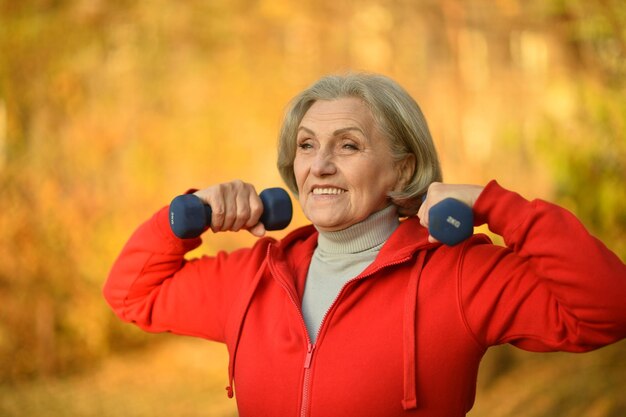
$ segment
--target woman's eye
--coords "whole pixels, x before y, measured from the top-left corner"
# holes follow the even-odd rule
[[[357,150],[359,149],[358,146],[352,143],[344,143],[342,146],[343,149],[352,150]]]
[[[303,142],[298,144],[298,148],[305,150],[311,149],[313,147],[310,143],[306,142]]]

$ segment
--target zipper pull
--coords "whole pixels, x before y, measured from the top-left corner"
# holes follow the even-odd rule
[[[314,344],[309,343],[307,347],[307,354],[305,359],[304,368],[306,369],[310,368],[312,359],[313,353],[315,346]]]

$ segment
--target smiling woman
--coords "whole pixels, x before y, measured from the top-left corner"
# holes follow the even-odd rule
[[[291,101],[280,133],[278,168],[312,225],[296,229],[280,241],[264,236],[265,228],[259,221],[263,207],[253,185],[238,180],[201,189],[194,194],[212,207],[211,232],[247,230],[260,238],[252,247],[187,260],[184,255],[201,244],[200,238],[180,239],[170,231],[167,206],[158,212],[134,233],[113,266],[104,289],[105,297],[119,317],[149,331],[168,331],[226,343],[230,356],[228,393],[232,397],[235,385],[240,416],[382,416],[463,417],[473,406],[479,362],[489,346],[508,343],[530,351],[589,351],[626,337],[626,266],[569,212],[545,201],[529,201],[493,181],[485,185],[442,184],[437,154],[424,118],[416,102],[394,81],[378,75],[354,74],[322,78]],[[446,198],[455,198],[471,208],[477,225],[486,224],[507,243],[506,247],[495,246],[485,235],[476,235],[455,246],[444,246],[429,236],[429,209]]]
[[[294,163],[303,132],[314,138],[315,132],[307,128],[306,119],[318,117],[317,123],[331,122],[323,118],[329,116],[328,112],[338,111],[336,118],[345,117],[346,126],[337,126],[336,137],[345,132],[347,137],[351,130],[360,134],[360,139],[369,141],[369,147],[378,146],[375,153],[377,158],[391,157],[401,190],[388,189],[389,196],[403,215],[414,215],[421,204],[421,197],[431,183],[443,180],[438,158],[426,120],[419,106],[405,90],[391,79],[377,75],[352,74],[346,77],[338,76],[326,76],[294,98],[286,114],[279,137],[278,168],[283,179],[293,193],[298,195],[299,189],[295,175]]]

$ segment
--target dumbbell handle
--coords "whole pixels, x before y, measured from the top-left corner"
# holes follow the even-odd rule
[[[430,207],[428,216],[429,222],[428,226],[430,235],[439,241],[449,246],[455,245],[463,241],[472,236],[473,232],[473,215],[472,208],[459,200],[452,198],[447,198]],[[425,201],[426,194],[423,198]]]
[[[170,204],[169,211],[169,217],[171,229],[178,238],[185,239],[194,238],[199,236],[210,226],[212,213],[211,207],[203,202],[199,197],[193,194],[186,194],[175,197]],[[292,218],[293,208],[288,194],[283,188],[269,188],[261,192],[259,196],[263,205],[263,213],[260,219],[266,230],[281,230],[288,226]]]

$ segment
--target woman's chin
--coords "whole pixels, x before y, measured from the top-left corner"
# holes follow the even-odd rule
[[[337,230],[341,227],[341,223],[335,219],[330,218],[323,216],[310,216],[309,219],[313,225],[317,228],[321,230],[328,231]]]
[[[354,223],[348,221],[337,219],[321,218],[317,218],[309,219],[313,224],[316,228],[322,231],[335,231],[342,230],[348,227]]]

